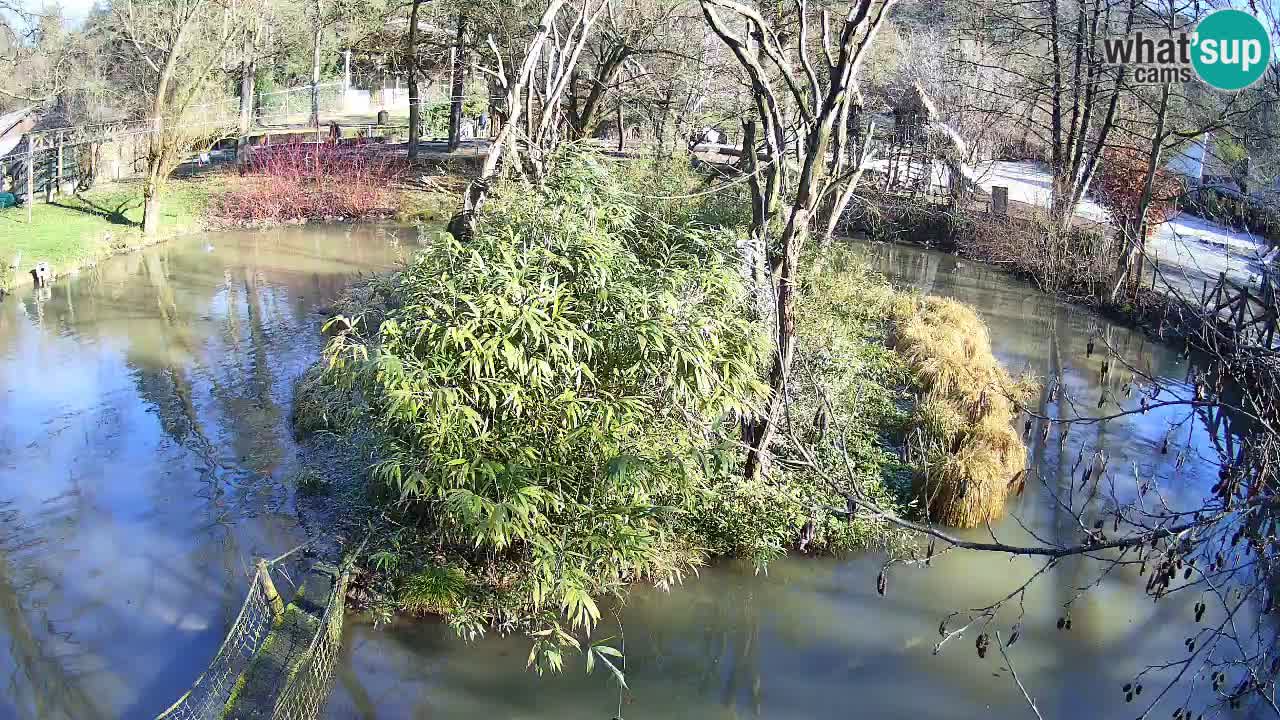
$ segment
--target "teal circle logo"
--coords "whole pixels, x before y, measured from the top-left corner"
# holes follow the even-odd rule
[[[1234,9],[1223,9],[1211,13],[1198,24],[1192,57],[1194,69],[1202,81],[1219,90],[1232,91],[1245,89],[1260,79],[1271,62],[1272,46],[1266,29],[1256,17],[1247,12]]]

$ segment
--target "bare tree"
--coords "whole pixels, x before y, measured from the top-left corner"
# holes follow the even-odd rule
[[[676,27],[691,19],[688,4],[658,1],[636,2],[621,8],[616,0],[606,3],[607,12],[601,28],[584,50],[584,60],[569,82],[567,119],[575,139],[589,136],[605,112],[605,99],[610,91],[616,91],[622,82],[635,83],[638,79],[634,71],[629,77],[625,71],[655,56],[679,56],[686,52],[689,38]]]
[[[193,147],[218,135],[221,128],[192,122],[187,112],[229,58],[244,26],[240,13],[250,10],[248,2],[210,2],[198,0],[125,0],[111,5],[115,28],[131,50],[137,71],[132,77],[134,88],[144,99],[149,126],[147,168],[144,184],[144,232],[150,236],[158,231],[163,191],[171,173]]]
[[[1064,228],[1088,190],[1118,117],[1118,110],[1128,82],[1126,68],[1107,66],[1101,50],[1102,39],[1111,34],[1127,34],[1134,28],[1137,0],[1047,0],[1043,2],[1005,3],[992,0],[974,0],[960,14],[968,20],[958,28],[952,64],[964,71],[954,78],[963,84],[983,83],[973,89],[980,101],[997,99],[995,114],[1005,120],[1011,111],[1022,120],[1023,129],[1046,147],[1053,181],[1051,216]],[[988,50],[975,54],[974,45]]]
[[[1122,101],[1122,117],[1116,123],[1108,148],[1133,151],[1145,160],[1139,200],[1127,216],[1113,218],[1120,248],[1114,273],[1105,300],[1115,303],[1127,296],[1132,299],[1136,296],[1138,285],[1149,265],[1147,239],[1155,230],[1153,206],[1173,207],[1187,192],[1197,192],[1193,184],[1176,183],[1174,188],[1157,187],[1157,177],[1166,175],[1167,158],[1191,142],[1202,142],[1211,135],[1237,136],[1238,128],[1248,126],[1251,118],[1274,110],[1280,103],[1280,96],[1265,81],[1243,92],[1220,92],[1193,80],[1186,83],[1168,83],[1156,86],[1135,86],[1127,88]],[[1196,22],[1216,8],[1194,5],[1189,7],[1175,0],[1149,5],[1144,9],[1144,25],[1172,33],[1191,30]],[[1251,129],[1253,143],[1273,143],[1280,139],[1280,127]],[[1202,147],[1206,159],[1212,159],[1212,148]]]
[[[834,192],[846,203],[852,191],[840,189],[849,178],[841,175],[843,157],[832,158],[831,143],[834,133],[846,123],[852,105],[857,101],[857,78],[864,57],[893,4],[893,0],[850,2],[840,24],[833,28],[828,11],[821,12],[820,59],[816,63],[810,41],[813,16],[807,0],[796,0],[794,48],[789,47],[786,34],[751,7],[729,0],[700,0],[705,18],[715,34],[728,46],[750,79],[756,113],[763,126],[764,164],[758,164],[754,147],[746,144],[743,149],[753,197],[753,240],[765,253],[774,293],[774,360],[769,374],[770,402],[761,417],[746,424],[743,437],[749,449],[745,472],[751,477],[765,464],[783,405],[786,381],[794,352],[796,276],[801,252],[822,202]],[[800,169],[793,183],[786,182],[788,108],[798,113],[795,151]],[[781,212],[782,230],[773,238],[771,229],[783,194],[791,196],[790,207]],[[729,11],[746,23],[747,33],[739,35],[719,12]],[[754,131],[748,127],[748,137],[754,140]],[[842,208],[828,210],[838,216]]]
[[[0,113],[9,106],[41,103],[57,97],[66,86],[78,62],[80,49],[75,37],[64,31],[62,17],[56,5],[38,13],[22,3],[0,2]]]
[[[547,162],[560,138],[561,104],[574,69],[597,21],[603,13],[607,0],[583,0],[576,6],[566,0],[550,0],[524,50],[518,67],[507,64],[491,34],[487,40],[495,62],[495,67],[476,66],[504,91],[503,102],[506,118],[486,157],[479,176],[468,185],[461,212],[450,222],[450,231],[457,237],[468,236],[474,228],[475,218],[488,194],[490,184],[502,163],[510,155],[510,164],[522,170],[536,181],[540,181],[548,168]],[[576,7],[576,11],[561,15],[563,10]]]

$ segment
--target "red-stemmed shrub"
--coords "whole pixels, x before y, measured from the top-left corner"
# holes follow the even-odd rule
[[[351,147],[331,144],[291,142],[275,146],[260,147],[253,150],[243,171],[243,180],[214,202],[213,211],[218,216],[234,222],[248,224],[270,222],[334,219],[369,219],[391,215],[395,209],[397,194],[393,186],[407,172],[407,162],[375,146]]]

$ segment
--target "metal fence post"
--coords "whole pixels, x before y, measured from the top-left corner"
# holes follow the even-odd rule
[[[32,221],[32,208],[34,201],[34,156],[35,148],[34,144],[35,140],[34,136],[29,134],[27,137],[28,143],[28,154],[26,166],[26,171],[27,189],[26,198],[28,221],[29,225]]]
[[[59,133],[57,148],[55,190],[60,196],[63,181],[64,171],[64,155],[65,133]]]

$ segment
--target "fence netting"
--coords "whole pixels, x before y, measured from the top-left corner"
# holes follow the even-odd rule
[[[238,685],[275,626],[273,613],[261,575],[256,572],[248,594],[240,612],[206,671],[199,676],[191,688],[169,708],[158,716],[157,720],[218,720],[228,716]],[[342,573],[335,581],[316,632],[304,652],[290,664],[270,716],[274,720],[314,720],[318,718],[333,684],[334,672],[340,650],[348,574]]]
[[[272,716],[273,720],[314,720],[318,718],[333,684],[334,672],[340,650],[348,575],[343,572],[335,582],[318,631],[300,661],[291,672],[275,704]]]
[[[252,585],[237,617],[228,631],[221,646],[205,671],[196,680],[191,688],[171,706],[158,716],[158,720],[204,720],[222,717],[236,684],[271,631],[274,617],[260,575],[254,572]]]

